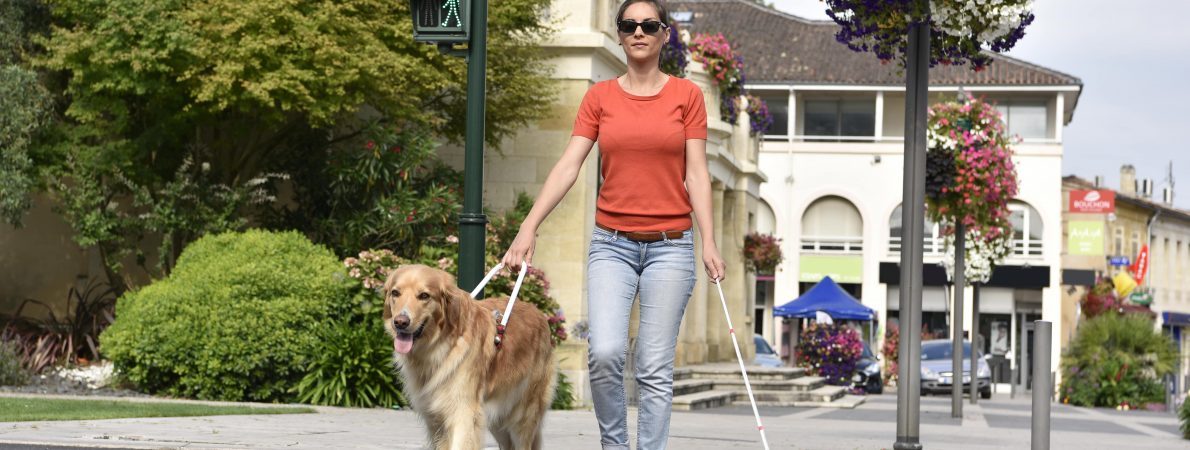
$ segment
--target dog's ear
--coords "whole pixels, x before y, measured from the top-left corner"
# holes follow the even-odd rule
[[[441,304],[442,315],[438,319],[439,328],[449,335],[454,335],[464,319],[463,315],[467,301],[471,299],[470,295],[457,286],[455,278],[445,271],[437,271],[434,282],[434,288],[437,292],[436,298]]]

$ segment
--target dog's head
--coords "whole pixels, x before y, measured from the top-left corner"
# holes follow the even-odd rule
[[[394,349],[400,354],[409,354],[418,340],[431,337],[439,331],[451,335],[458,325],[463,304],[470,296],[457,287],[453,276],[444,271],[422,265],[405,265],[389,274],[384,286],[385,307],[383,312],[384,326],[394,339]]]

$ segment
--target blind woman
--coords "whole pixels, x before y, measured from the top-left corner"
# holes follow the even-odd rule
[[[617,9],[616,26],[619,42],[627,57],[627,74],[591,85],[581,103],[568,145],[547,178],[534,205],[501,262],[514,271],[532,261],[537,230],[575,182],[582,165],[595,143],[599,144],[603,182],[598,194],[593,232],[587,258],[589,343],[588,358],[592,396],[604,450],[627,450],[629,446],[626,393],[623,382],[632,306],[639,296],[639,323],[634,362],[638,393],[637,449],[645,450],[666,448],[672,404],[673,369],[678,330],[696,279],[693,227],[696,221],[702,248],[702,264],[709,279],[722,281],[726,269],[714,238],[710,179],[706,156],[707,118],[702,92],[693,82],[661,73],[659,55],[672,32],[664,6],[654,0],[627,0]]]

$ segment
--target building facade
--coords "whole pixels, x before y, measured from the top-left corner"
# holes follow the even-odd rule
[[[899,264],[905,109],[904,77],[894,65],[883,65],[871,54],[855,53],[833,39],[838,26],[832,22],[807,20],[746,1],[716,0],[671,1],[671,10],[692,12],[687,28],[692,32],[723,33],[746,60],[749,92],[764,98],[775,119],[761,146],[760,163],[770,180],[760,188],[761,216],[772,216],[774,233],[783,239],[785,261],[773,279],[773,302],[763,305],[765,310],[792,300],[827,274],[878,314],[876,346],[888,325],[899,322]],[[930,102],[953,100],[962,91],[996,104],[1006,119],[1009,131],[1023,139],[1013,150],[1021,190],[1011,205],[1016,245],[1009,259],[996,269],[989,284],[981,289],[978,331],[987,350],[1015,368],[1024,342],[1031,342],[1031,321],[1041,319],[1058,323],[1061,310],[1061,239],[1063,127],[1071,121],[1081,90],[1081,81],[1073,76],[997,54],[993,66],[980,73],[964,67],[939,66],[930,70]],[[938,225],[926,223],[922,324],[928,333],[948,335],[950,310],[946,279],[940,263],[944,250]],[[781,324],[771,321],[764,328],[766,338],[782,341]],[[1007,340],[1009,345],[990,348],[992,339]],[[961,318],[968,333],[972,328],[971,315]]]
[[[1171,194],[1155,199],[1150,180],[1138,179],[1132,165],[1124,165],[1120,173],[1121,186],[1114,190],[1095,182],[1072,176],[1063,179],[1064,210],[1065,250],[1063,254],[1064,267],[1069,271],[1085,270],[1096,276],[1112,276],[1127,269],[1145,252],[1147,273],[1137,290],[1148,292],[1152,300],[1150,307],[1156,318],[1155,326],[1169,336],[1179,355],[1173,378],[1175,393],[1184,396],[1190,387],[1190,273],[1190,212],[1174,208]],[[1072,283],[1072,288],[1063,292],[1063,347],[1073,334],[1081,317],[1078,305],[1090,284]],[[1090,213],[1070,210],[1076,202],[1091,192],[1095,192],[1098,198],[1114,197],[1114,207],[1107,211]]]

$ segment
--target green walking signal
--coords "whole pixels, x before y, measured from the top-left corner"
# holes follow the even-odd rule
[[[469,10],[470,0],[411,0],[414,25],[414,40],[419,42],[438,43],[465,43],[469,41]]]

